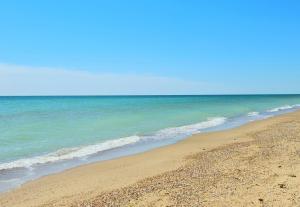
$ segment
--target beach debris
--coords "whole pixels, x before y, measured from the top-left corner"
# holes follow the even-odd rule
[[[278,184],[280,188],[286,188],[286,184]]]

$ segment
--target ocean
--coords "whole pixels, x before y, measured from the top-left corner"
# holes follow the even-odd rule
[[[216,95],[214,96],[105,96],[15,97],[0,97],[0,191],[7,191],[27,181],[83,164],[104,160],[137,153],[165,145],[175,143],[193,134],[236,127],[251,121],[263,119],[276,115],[300,109],[300,95]]]

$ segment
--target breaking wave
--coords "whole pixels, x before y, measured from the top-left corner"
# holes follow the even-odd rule
[[[56,162],[63,160],[67,160],[89,156],[97,153],[137,143],[141,141],[150,140],[168,139],[173,138],[176,136],[186,136],[201,132],[202,129],[213,127],[223,124],[227,119],[223,117],[218,117],[216,118],[211,118],[206,121],[194,124],[177,127],[167,128],[159,131],[151,135],[147,135],[141,136],[136,135],[107,141],[101,143],[90,145],[78,147],[68,148],[64,148],[48,154],[29,158],[25,158],[17,160],[10,162],[0,164],[0,170],[4,170],[16,168],[28,168],[35,165]]]
[[[294,105],[286,105],[274,108],[267,111],[268,112],[272,112],[270,113],[274,112],[277,112],[287,110],[296,108],[300,108],[300,104],[296,104]]]
[[[221,125],[225,123],[227,119],[224,117],[217,117],[211,118],[205,121],[194,124],[176,127],[166,128],[158,131],[150,135],[136,135],[117,139],[109,140],[96,144],[84,146],[69,148],[64,148],[44,155],[21,159],[5,163],[0,163],[0,170],[4,170],[16,168],[27,168],[31,167],[35,165],[56,162],[64,160],[70,160],[76,158],[80,158],[85,157],[101,152],[137,143],[142,141],[146,141],[167,139],[171,139],[175,137],[182,136],[187,136],[198,133],[202,130]],[[286,105],[268,110],[265,112],[273,114],[265,117],[270,117],[278,112],[286,111],[294,109],[300,108],[300,103],[295,105]],[[248,117],[258,116],[265,113],[255,112],[256,111],[247,113]]]

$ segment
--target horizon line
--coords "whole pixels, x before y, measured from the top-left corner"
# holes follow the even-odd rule
[[[230,93],[226,94],[116,94],[106,95],[102,94],[95,95],[97,94],[83,95],[38,95],[0,95],[0,97],[111,97],[130,96],[244,96],[263,95],[300,95],[300,93],[255,93],[244,93],[246,94],[240,93],[242,94],[236,93]]]

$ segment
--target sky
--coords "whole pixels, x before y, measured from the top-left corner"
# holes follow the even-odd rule
[[[300,93],[300,2],[295,0],[253,0],[249,1],[241,0],[216,1],[196,0],[108,0],[104,1],[52,0],[29,0],[25,1],[3,0],[0,4],[0,95],[97,95],[186,94],[246,94],[269,93]]]

